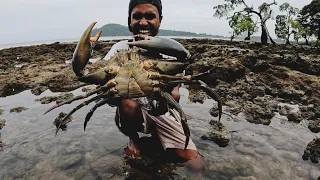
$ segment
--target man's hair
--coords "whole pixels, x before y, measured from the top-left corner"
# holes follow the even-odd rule
[[[129,4],[128,13],[128,27],[131,32],[131,26],[130,28],[131,20],[131,15],[133,8],[137,6],[137,5],[144,4],[151,4],[155,6],[158,10],[160,18],[162,15],[162,5],[161,0],[130,0]]]

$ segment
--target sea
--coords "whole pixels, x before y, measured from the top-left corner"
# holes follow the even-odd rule
[[[14,47],[19,47],[36,45],[47,44],[51,44],[56,42],[65,43],[75,42],[79,41],[80,38],[70,38],[66,39],[58,39],[46,40],[36,41],[22,42],[16,43],[0,44],[0,50]],[[229,40],[228,38],[224,38],[208,37],[200,37],[174,36],[166,36],[164,37],[170,38],[189,39],[195,38],[202,39],[216,39]],[[129,36],[108,36],[106,37],[101,37],[100,40],[114,40],[129,39],[133,37]]]

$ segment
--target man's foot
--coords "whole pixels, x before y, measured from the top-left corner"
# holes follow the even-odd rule
[[[127,158],[136,159],[141,159],[140,150],[138,146],[134,143],[132,139],[130,139],[128,146],[125,150],[125,155]]]
[[[199,153],[199,152],[195,150],[191,150],[187,149],[188,150],[175,149],[175,153],[180,157],[186,160],[185,165],[188,168],[194,171],[198,172],[204,170],[205,166],[205,163],[203,158]]]

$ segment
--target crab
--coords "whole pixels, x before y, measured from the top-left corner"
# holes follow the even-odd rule
[[[211,72],[211,70],[194,76],[186,75],[176,76],[176,74],[181,73],[187,65],[183,60],[190,58],[190,53],[178,42],[172,39],[155,37],[150,37],[139,35],[143,40],[132,42],[128,42],[128,46],[135,46],[129,50],[121,50],[108,61],[106,66],[94,72],[88,72],[85,67],[91,56],[92,48],[100,37],[101,31],[93,38],[90,38],[91,32],[96,22],[94,22],[86,29],[77,45],[73,55],[72,65],[74,73],[78,76],[79,81],[99,85],[96,89],[85,94],[77,96],[64,102],[57,104],[45,112],[47,113],[52,110],[65,104],[69,104],[77,100],[86,98],[92,95],[98,94],[92,98],[87,100],[80,104],[68,113],[57,125],[56,135],[60,128],[70,122],[68,119],[72,114],[82,107],[92,102],[98,101],[89,112],[85,118],[84,129],[85,130],[88,122],[96,109],[104,104],[115,105],[122,100],[143,97],[162,98],[167,102],[168,110],[175,109],[179,112],[183,129],[186,136],[185,149],[188,144],[190,136],[190,131],[186,120],[186,116],[182,108],[169,93],[171,88],[181,83],[198,85],[203,90],[211,97],[218,102],[219,112],[219,122],[222,114],[222,103],[220,97],[206,84],[200,80],[203,75]],[[151,58],[146,55],[151,52],[157,52],[176,57],[177,61],[158,59],[153,57]]]

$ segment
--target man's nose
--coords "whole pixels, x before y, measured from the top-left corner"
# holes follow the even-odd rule
[[[148,24],[148,20],[147,22],[146,18],[142,18],[139,23],[141,26],[147,26]]]

